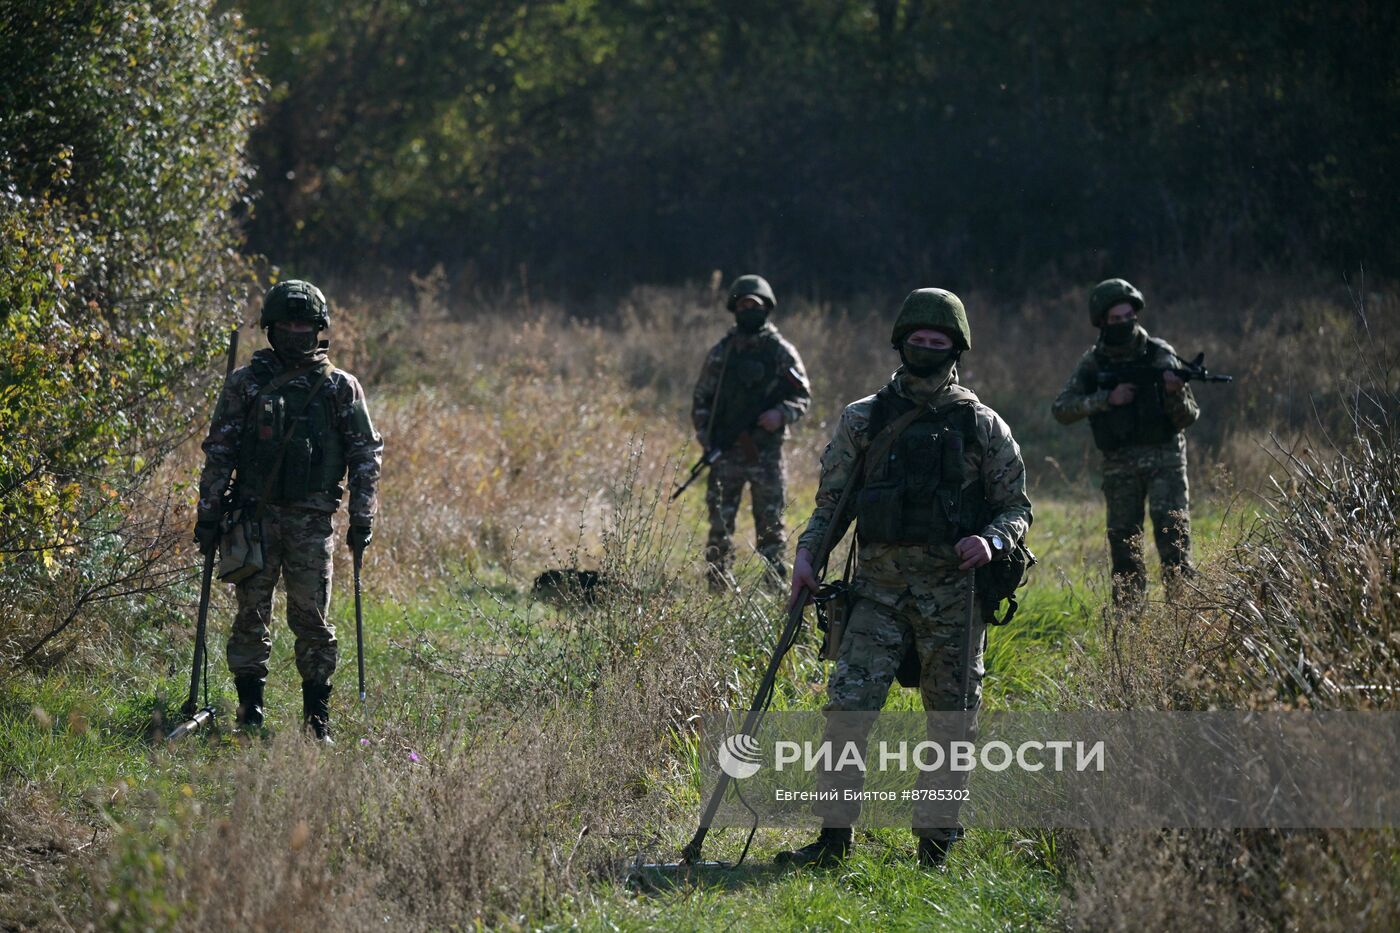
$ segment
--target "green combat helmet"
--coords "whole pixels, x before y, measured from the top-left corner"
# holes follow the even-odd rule
[[[1096,328],[1104,326],[1108,310],[1121,303],[1131,303],[1137,312],[1144,308],[1144,299],[1142,293],[1125,279],[1113,278],[1101,282],[1095,286],[1090,295],[1089,306],[1091,324]]]
[[[325,297],[316,286],[301,280],[288,280],[277,284],[267,291],[263,301],[259,325],[265,328],[273,323],[281,321],[302,321],[315,324],[321,330],[329,327],[328,307]]]
[[[964,305],[956,295],[946,290],[935,288],[923,288],[911,292],[904,301],[894,326],[891,339],[892,344],[897,350],[909,334],[918,330],[930,328],[946,331],[953,339],[958,349],[966,351],[971,349],[971,336]]]
[[[740,298],[751,295],[761,299],[770,310],[775,307],[776,301],[774,293],[769,283],[759,275],[749,274],[738,277],[730,286],[727,304],[728,310],[734,311]]]

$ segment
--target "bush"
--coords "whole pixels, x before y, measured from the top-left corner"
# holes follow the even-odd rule
[[[4,0],[0,39],[0,280],[0,617],[23,631],[44,617],[82,607],[46,605],[42,577],[100,558],[102,536],[128,538],[130,510],[142,479],[202,411],[211,381],[204,372],[222,341],[224,328],[249,282],[235,214],[245,199],[250,168],[243,152],[261,94],[238,18],[216,12],[214,0],[155,0],[118,4],[73,0],[43,5]]]

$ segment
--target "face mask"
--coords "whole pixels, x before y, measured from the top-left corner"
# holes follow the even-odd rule
[[[269,340],[274,350],[285,363],[294,364],[308,362],[314,356],[320,345],[319,332],[315,331],[301,332],[291,332],[273,325],[269,333]]]
[[[954,349],[935,349],[905,343],[900,350],[901,359],[906,369],[913,375],[920,378],[928,378],[941,372],[945,376],[957,359],[959,353]]]
[[[1104,325],[1101,330],[1103,342],[1110,346],[1123,346],[1131,340],[1136,328],[1136,321],[1123,321]]]
[[[737,325],[740,331],[751,334],[759,331],[766,322],[768,315],[767,309],[762,308],[747,308],[736,311],[735,316]]]

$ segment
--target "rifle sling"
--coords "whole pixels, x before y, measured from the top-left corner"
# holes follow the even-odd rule
[[[887,452],[896,435],[925,412],[925,406],[919,406],[891,423],[868,445],[866,450],[859,453],[853,465],[851,479],[844,488],[819,546],[819,551],[815,556],[814,569],[820,574],[825,566],[831,549],[836,543],[835,534],[837,529],[842,528],[842,519],[857,488],[861,483],[866,460],[872,451],[882,450]]]
[[[726,343],[725,351],[721,361],[720,371],[715,390],[712,397],[709,417],[706,424],[702,446],[707,452],[710,448],[713,438],[713,431],[719,411],[719,406],[723,396],[724,379],[726,374],[733,343],[731,341]]]

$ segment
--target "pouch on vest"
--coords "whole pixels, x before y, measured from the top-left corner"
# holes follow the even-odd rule
[[[219,579],[224,582],[237,583],[261,571],[265,566],[265,555],[261,522],[256,508],[244,505],[227,512],[223,520],[223,531],[219,543],[219,558],[217,572]]]
[[[847,580],[841,579],[822,586],[812,599],[816,607],[817,627],[824,635],[819,655],[822,660],[834,661],[838,659],[846,627],[854,600]]]
[[[1096,447],[1102,451],[1109,452],[1136,445],[1159,445],[1169,441],[1180,431],[1171,422],[1159,397],[1161,391],[1155,388],[1150,389],[1139,388],[1131,404],[1115,407],[1106,412],[1097,412],[1089,416],[1091,431]]]
[[[285,435],[285,399],[279,395],[268,395],[261,397],[256,414],[256,439],[254,468],[261,476],[272,468],[276,455],[278,440]]]
[[[901,516],[903,505],[903,484],[896,482],[876,482],[867,484],[859,491],[857,505],[857,528],[863,540],[881,542],[898,540],[902,527]]]
[[[857,529],[861,542],[919,546],[952,543],[959,537],[963,523],[965,433],[948,422],[966,415],[956,410],[908,424],[891,445],[883,463],[868,465],[865,482],[857,498]]]
[[[1029,568],[1037,563],[1036,557],[1023,542],[1017,542],[1003,559],[993,561],[978,568],[976,572],[976,589],[982,606],[984,622],[989,625],[1004,625],[1011,622],[1020,607],[1015,593],[1024,582]],[[1008,603],[1007,611],[1000,619],[995,613],[1003,600]]]
[[[314,467],[312,442],[307,437],[295,437],[287,442],[284,457],[279,494],[278,498],[283,501],[295,501],[304,497],[313,490],[313,471]]]

